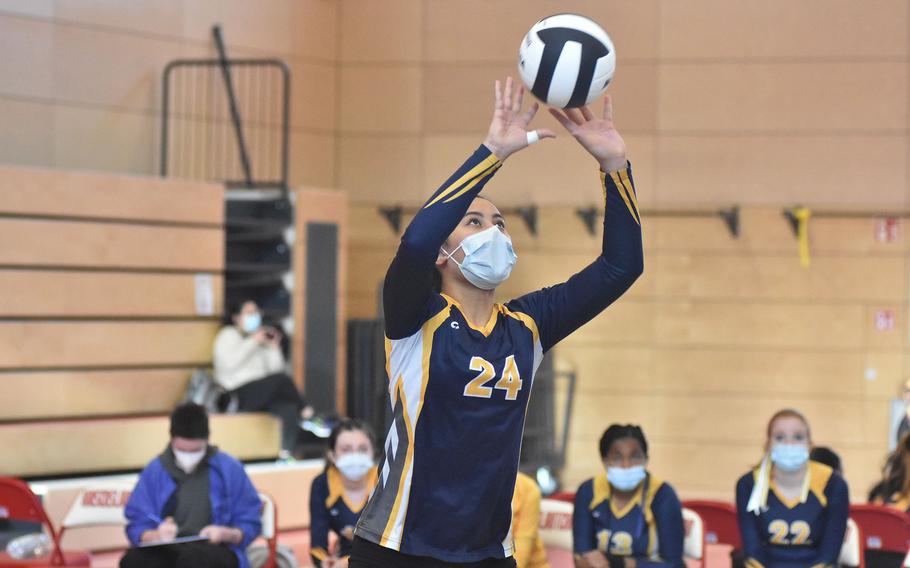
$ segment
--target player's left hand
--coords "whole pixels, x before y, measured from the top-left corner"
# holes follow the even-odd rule
[[[484,145],[498,158],[503,161],[512,154],[528,146],[528,128],[540,105],[535,101],[527,111],[521,113],[524,91],[524,87],[520,86],[515,92],[512,77],[506,77],[504,92],[500,81],[496,80],[494,89],[495,95],[494,114]],[[553,138],[557,137],[551,129],[536,129],[538,139]]]
[[[627,160],[625,143],[614,125],[612,102],[610,95],[605,95],[602,117],[596,118],[586,105],[576,109],[566,109],[561,111],[550,107],[549,112],[574,136],[585,149],[597,159],[602,171],[607,172],[625,169]]]

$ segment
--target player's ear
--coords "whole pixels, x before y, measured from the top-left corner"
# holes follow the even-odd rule
[[[439,250],[435,263],[437,267],[443,268],[448,260],[448,256],[445,251],[445,248],[448,241],[447,240]]]

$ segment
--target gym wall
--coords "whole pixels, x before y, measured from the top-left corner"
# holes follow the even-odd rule
[[[398,239],[376,212],[378,205],[418,205],[481,141],[489,119],[493,79],[514,73],[518,42],[532,22],[549,13],[575,10],[601,22],[616,42],[619,66],[613,88],[617,122],[627,141],[643,208],[743,205],[743,236],[732,240],[718,220],[644,219],[647,273],[628,296],[558,349],[558,365],[578,369],[580,383],[566,478],[572,484],[597,471],[595,440],[609,421],[640,421],[653,442],[653,467],[685,494],[731,498],[735,477],[758,459],[766,419],[780,406],[802,407],[812,423],[816,440],[841,452],[855,499],[861,499],[886,452],[887,404],[910,367],[907,357],[906,238],[878,244],[871,220],[813,220],[811,227],[813,266],[799,268],[795,242],[778,210],[784,206],[901,210],[908,205],[908,3],[904,0],[774,0],[758,3],[741,0],[558,0],[326,0],[95,2],[2,0],[0,6],[0,159],[2,163],[145,174],[156,173],[160,71],[170,58],[213,56],[209,32],[212,22],[222,23],[232,56],[278,56],[290,61],[293,73],[292,184],[344,189],[351,200],[348,317],[375,315],[376,290]],[[515,218],[509,221],[521,259],[505,296],[564,278],[596,254],[599,238],[587,234],[571,209],[599,202],[596,165],[566,135],[511,158],[487,190],[499,206],[533,203],[541,207],[541,233],[533,239]],[[894,315],[891,330],[877,331],[874,317],[883,310]],[[537,124],[558,126],[544,115]]]
[[[377,205],[419,205],[482,140],[491,114],[493,80],[515,72],[518,42],[533,21],[560,10],[584,13],[603,24],[617,45],[618,67],[613,87],[616,121],[627,141],[643,209],[743,205],[742,236],[733,240],[719,219],[644,218],[646,274],[627,296],[556,349],[557,367],[576,369],[579,380],[565,479],[571,486],[599,471],[596,440],[611,421],[641,423],[652,442],[652,467],[686,495],[732,499],[735,479],[760,459],[766,421],[776,409],[793,406],[808,414],[816,443],[830,445],[842,455],[853,498],[862,501],[887,452],[888,405],[908,371],[906,237],[879,244],[872,220],[815,219],[810,225],[812,268],[800,268],[796,240],[779,210],[800,203],[814,208],[903,210],[907,200],[908,3],[904,1],[675,1],[403,0],[340,3],[338,184],[352,200],[349,317],[368,317],[376,313],[376,291],[399,238],[377,214]],[[517,218],[508,219],[520,259],[502,299],[569,277],[598,253],[599,235],[589,236],[572,210],[600,203],[596,164],[566,135],[512,157],[484,191],[500,206],[535,204],[540,207],[540,235],[531,237]],[[878,331],[875,315],[891,315],[891,328]],[[536,124],[559,128],[547,115]]]

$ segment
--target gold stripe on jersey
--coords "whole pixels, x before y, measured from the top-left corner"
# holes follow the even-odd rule
[[[491,154],[490,155],[448,186],[443,190],[439,192],[435,198],[427,204],[424,208],[428,208],[453,193],[457,191],[464,185],[476,177],[480,178],[484,172],[502,163],[495,155]]]
[[[326,508],[331,508],[340,498],[347,508],[354,513],[359,513],[365,505],[368,499],[368,495],[365,495],[362,501],[358,504],[351,502],[345,493],[342,479],[340,471],[334,466],[330,466],[327,471],[327,481],[329,493],[325,501]],[[372,488],[376,484],[378,473],[378,468],[374,466],[368,473],[367,478],[367,485]]]
[[[320,547],[315,547],[310,549],[310,554],[316,558],[321,561],[326,559],[329,556],[326,550]]]
[[[402,407],[402,418],[405,423],[408,440],[408,445],[399,485],[394,503],[379,544],[388,548],[399,550],[401,544],[400,539],[390,539],[391,535],[395,528],[404,496],[410,492],[410,482],[415,440],[414,435],[424,402],[429,376],[430,357],[432,353],[433,337],[436,331],[450,315],[451,302],[447,299],[447,304],[432,318],[426,322],[418,333],[422,334],[421,386],[417,408],[412,422],[408,414],[408,404],[402,379],[397,381],[399,402]],[[407,515],[408,503],[405,507],[402,517],[401,525],[403,530]]]
[[[394,527],[405,491],[405,484],[408,478],[408,473],[412,462],[413,456],[414,436],[410,421],[407,414],[407,401],[403,386],[399,381],[398,386],[398,399],[402,409],[402,414],[406,429],[408,438],[408,445],[399,485],[394,504],[382,536],[380,544],[389,548],[389,535]],[[393,548],[397,550],[399,546],[394,546]]]
[[[626,191],[638,214],[639,206],[637,200],[637,196],[634,190],[634,186],[630,177],[629,177],[627,169],[624,169],[619,172],[619,177],[623,187]]]
[[[810,493],[814,495],[823,507],[827,507],[827,498],[824,491],[834,471],[828,466],[819,462],[809,461],[800,496],[792,499],[785,496],[780,492],[772,477],[769,481],[769,485],[771,490],[782,504],[789,509],[792,509],[798,505],[806,502]]]
[[[631,193],[631,200],[629,193],[623,183],[622,179],[624,175],[628,180],[628,175],[625,175],[625,171],[619,172],[610,172],[610,177],[616,189],[636,223],[640,224],[640,218],[637,209],[637,199],[632,191]],[[607,191],[606,180],[607,174],[601,171],[601,177],[605,196]],[[629,182],[631,188],[631,180]]]
[[[646,522],[653,525],[653,515],[651,508],[657,493],[664,483],[661,479],[649,474],[647,479],[648,487],[648,495],[643,495],[644,482],[639,484],[633,497],[630,501],[621,511],[617,511],[611,501],[610,506],[615,518],[622,518],[637,504],[641,505]],[[592,489],[592,499],[589,505],[589,510],[593,510],[602,503],[611,499],[612,490],[605,472],[593,478]]]
[[[745,560],[745,564],[746,568],[764,568],[764,565],[762,564],[758,561],[753,558],[748,558]]]
[[[448,307],[453,305],[456,306],[464,317],[465,321],[470,328],[481,333],[486,337],[488,337],[494,328],[498,320],[498,316],[502,309],[501,304],[495,304],[488,320],[483,327],[479,327],[473,324],[466,316],[465,310],[459,301],[443,293],[439,293],[448,303]],[[446,310],[446,315],[448,315],[448,310]]]
[[[486,178],[490,176],[501,167],[502,163],[499,162],[486,170],[480,175],[471,181],[460,190],[458,192],[444,200],[444,203],[448,203],[460,197]]]
[[[520,321],[528,328],[531,330],[534,342],[538,342],[539,336],[538,328],[535,321],[530,315],[520,312],[514,312],[510,310],[504,305],[500,305],[501,310],[506,316],[511,317]]]
[[[391,363],[391,358],[392,342],[388,337],[384,337],[384,341],[386,362],[385,368],[386,370],[386,376],[391,380],[392,380],[390,367]],[[392,405],[394,407],[394,400]]]
[[[810,460],[808,470],[808,474],[810,478],[809,485],[809,489],[816,497],[819,501],[822,507],[827,507],[827,498],[825,494],[825,489],[834,472],[832,468],[824,464]]]
[[[604,473],[594,477],[592,485],[592,500],[588,508],[593,511],[595,508],[603,502],[609,499],[611,491],[610,490],[610,486],[605,473]]]

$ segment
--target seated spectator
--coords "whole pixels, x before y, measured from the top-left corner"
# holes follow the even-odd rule
[[[343,419],[333,429],[328,438],[327,463],[325,471],[313,480],[310,495],[310,538],[311,554],[316,568],[346,568],[352,547],[355,528],[368,497],[377,480],[377,469],[375,465],[375,437],[369,426],[357,420]],[[332,549],[329,545],[329,532],[336,534],[338,545]]]
[[[248,568],[245,548],[261,533],[260,511],[261,503],[258,494],[240,463],[236,459],[208,444],[209,430],[208,418],[203,407],[192,403],[179,405],[172,413],[170,423],[170,442],[165,450],[148,464],[142,472],[125,508],[127,535],[132,547],[120,561],[121,568]],[[207,542],[192,542],[145,548],[136,548],[141,544],[173,541],[176,537],[197,536],[208,538]]]
[[[737,483],[736,500],[745,566],[788,567],[835,566],[843,544],[849,509],[848,485],[831,467],[809,460],[811,437],[808,423],[801,413],[787,408],[776,413],[768,423],[764,457],[758,467],[743,476]]]
[[[515,545],[515,551],[514,555],[518,568],[550,568],[544,546],[539,534],[541,492],[537,484],[531,477],[519,472],[517,478],[512,503],[513,517],[512,528]]]
[[[890,454],[883,469],[882,478],[871,490],[868,499],[870,503],[884,505],[897,509],[903,512],[910,512],[910,435],[904,435],[895,451]]]
[[[282,422],[282,457],[290,457],[297,443],[301,418],[307,418],[312,415],[312,409],[307,406],[287,372],[284,358],[280,347],[282,335],[276,328],[263,326],[261,313],[255,302],[247,300],[232,309],[230,316],[233,325],[227,325],[217,335],[214,346],[214,369],[216,381],[227,390],[236,395],[240,411],[264,411],[277,416]]]
[[[600,455],[606,471],[582,483],[575,495],[573,518],[573,543],[577,566],[581,568],[632,567],[646,568],[655,567],[682,568],[684,532],[681,504],[673,488],[647,471],[648,445],[640,426],[613,424],[605,431],[600,441]]]
[[[812,448],[809,455],[809,460],[826,465],[832,468],[834,472],[843,477],[843,473],[841,460],[838,454],[828,447],[821,446],[817,446]]]

